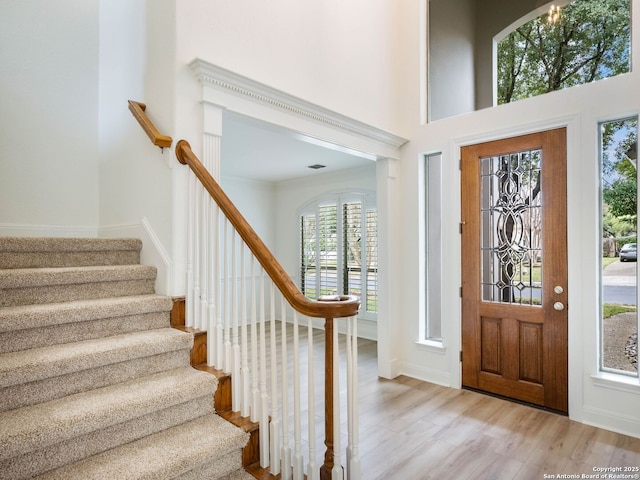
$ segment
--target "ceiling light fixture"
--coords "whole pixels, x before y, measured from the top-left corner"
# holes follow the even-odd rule
[[[548,22],[554,24],[558,22],[560,18],[560,6],[551,5],[548,14]]]
[[[315,169],[319,169],[324,168],[327,166],[319,164],[313,164],[315,165],[310,165],[306,168]]]

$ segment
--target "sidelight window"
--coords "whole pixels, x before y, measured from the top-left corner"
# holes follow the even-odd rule
[[[601,196],[600,201],[602,218],[601,287],[600,370],[638,377],[637,360],[638,323],[637,304],[638,295],[637,242],[637,214],[638,210],[637,159],[638,117],[600,123],[601,181]]]

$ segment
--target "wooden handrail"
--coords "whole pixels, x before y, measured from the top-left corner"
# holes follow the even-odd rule
[[[172,143],[172,138],[161,134],[159,132],[145,113],[146,105],[142,103],[130,100],[128,100],[129,109],[140,125],[147,134],[153,144],[161,148],[170,147]]]
[[[359,309],[360,301],[356,296],[339,296],[319,299],[319,301],[313,301],[304,296],[297,286],[252,228],[197,157],[186,140],[180,140],[177,144],[175,149],[177,158],[181,163],[189,166],[215,201],[278,288],[289,303],[298,312],[309,317],[330,319],[351,317],[356,315]]]

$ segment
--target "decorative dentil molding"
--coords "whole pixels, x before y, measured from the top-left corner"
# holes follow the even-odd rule
[[[215,88],[243,98],[252,102],[262,104],[323,126],[355,135],[398,149],[409,140],[322,107],[271,87],[198,58],[195,58],[189,65],[202,85]]]

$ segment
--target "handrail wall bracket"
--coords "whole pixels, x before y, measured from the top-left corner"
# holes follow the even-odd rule
[[[171,147],[172,143],[172,137],[160,134],[159,132],[153,123],[145,113],[146,107],[144,103],[128,100],[129,109],[140,125],[148,136],[152,143],[162,149],[166,147]]]

